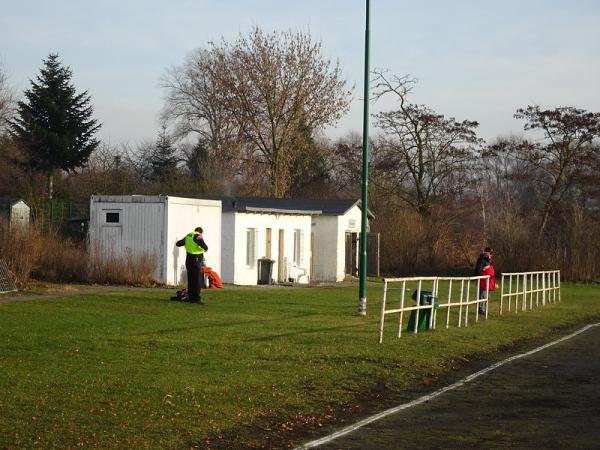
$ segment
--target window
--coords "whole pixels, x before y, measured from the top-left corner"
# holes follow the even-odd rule
[[[250,267],[255,267],[257,258],[257,228],[248,228],[247,231],[246,261],[246,265]]]
[[[294,245],[293,260],[295,264],[299,267],[301,267],[304,261],[304,231],[300,229],[294,229]]]
[[[108,224],[119,224],[120,222],[120,212],[106,212],[106,218],[105,222]]]

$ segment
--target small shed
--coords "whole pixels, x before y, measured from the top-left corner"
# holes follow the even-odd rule
[[[0,197],[0,215],[6,218],[12,227],[16,226],[21,227],[27,227],[30,222],[30,216],[31,212],[30,208],[22,199],[15,197]]]
[[[222,254],[223,277],[226,282],[237,284],[256,284],[260,278],[259,267],[260,260],[270,259],[273,263],[272,281],[307,283],[311,281],[334,282],[343,281],[347,275],[358,275],[358,243],[361,227],[361,208],[359,200],[334,199],[330,200],[258,198],[229,198],[222,198],[223,205]],[[369,274],[378,274],[379,235],[369,233]]]
[[[359,246],[362,218],[361,200],[353,199],[330,199],[326,200],[303,200],[307,208],[321,210],[321,215],[313,217],[312,232],[314,236],[312,273],[314,281],[335,282],[343,281],[348,276],[358,276]],[[368,243],[367,247],[368,255],[368,274],[379,276],[379,233],[368,233]],[[371,212],[367,211],[368,220],[375,218]],[[369,223],[366,224],[367,231],[369,231]]]
[[[262,198],[230,198],[223,198],[222,239],[222,278],[224,282],[242,285],[256,285],[262,277],[260,271],[262,263],[270,266],[270,276],[267,282],[295,282],[305,284],[310,282],[311,252],[311,229],[312,217],[321,213],[306,208],[298,209],[284,199]]]
[[[93,195],[90,200],[89,243],[91,249],[99,249],[105,256],[154,258],[156,262],[155,274],[157,281],[170,285],[186,284],[185,249],[175,245],[176,241],[182,238],[196,227],[201,226],[204,231],[204,237],[209,249],[205,254],[206,263],[219,274],[221,270],[221,200],[183,198],[164,195],[155,196],[137,195],[114,196],[110,195]]]

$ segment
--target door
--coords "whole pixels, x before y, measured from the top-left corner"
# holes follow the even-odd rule
[[[380,233],[370,232],[367,235],[367,275],[380,277]]]
[[[272,259],[272,250],[271,252],[272,246],[272,229],[270,228],[266,228],[265,251],[265,257],[269,259]]]
[[[313,258],[314,252],[314,232],[311,232],[310,239],[310,271],[309,276],[310,274],[310,280],[313,280],[314,276],[314,256]]]
[[[358,276],[358,267],[357,260],[358,246],[357,248],[358,240],[358,233],[346,232],[345,237],[345,273],[354,276]]]
[[[284,237],[285,237],[283,229],[279,229],[278,250],[278,282],[285,282],[286,274],[286,262],[284,259]]]

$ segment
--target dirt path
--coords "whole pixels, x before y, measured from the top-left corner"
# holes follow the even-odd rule
[[[600,327],[593,327],[579,335],[533,354],[510,362],[427,402],[401,411],[318,447],[324,449],[357,449],[490,448],[570,448],[585,449],[600,448]]]
[[[175,289],[159,288],[118,287],[110,286],[98,286],[90,288],[77,290],[56,291],[49,293],[45,293],[26,295],[19,295],[3,294],[0,298],[0,303],[7,303],[24,301],[41,300],[59,298],[78,296],[91,295],[100,293],[113,292],[142,291],[150,291],[155,292],[161,290],[165,291],[165,293],[174,293]]]

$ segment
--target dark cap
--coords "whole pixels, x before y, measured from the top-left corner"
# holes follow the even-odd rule
[[[484,252],[489,253],[493,253],[493,251],[491,247],[486,247],[484,250]]]

